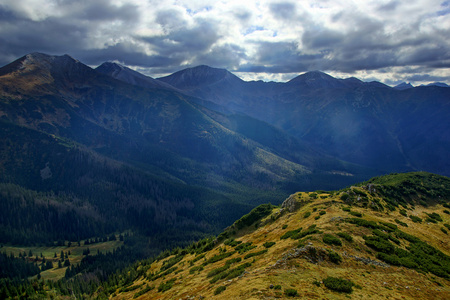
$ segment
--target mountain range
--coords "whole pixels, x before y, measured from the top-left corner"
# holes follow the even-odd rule
[[[100,221],[105,231],[144,227],[148,234],[159,232],[165,225],[195,228],[195,232],[215,232],[254,206],[299,190],[334,189],[387,172],[423,170],[445,175],[449,175],[450,123],[450,88],[432,86],[398,90],[377,82],[363,82],[355,78],[337,79],[321,72],[308,72],[285,83],[265,82],[246,82],[226,70],[202,66],[183,70],[166,77],[155,79],[114,63],[104,63],[94,70],[68,55],[60,56],[32,53],[0,68],[0,123],[2,127],[1,168],[1,182],[15,184],[27,190],[70,194],[79,200],[77,213],[92,205],[97,213],[90,217],[93,223]],[[230,207],[220,219],[217,214],[222,206]],[[121,209],[105,209],[111,202]],[[78,228],[86,238],[87,229]],[[149,216],[157,216],[148,221],[142,221]],[[16,236],[13,230],[7,236]]]
[[[158,254],[163,250],[188,245],[193,241],[219,232],[256,206],[265,203],[281,204],[281,200],[298,191],[336,190],[381,174],[421,170],[448,176],[450,172],[448,153],[450,146],[450,88],[443,86],[423,86],[404,89],[392,88],[378,82],[364,82],[356,78],[338,79],[318,71],[305,73],[285,83],[244,81],[226,70],[202,66],[186,69],[162,78],[152,78],[115,63],[107,62],[94,69],[68,55],[56,56],[32,52],[1,68],[0,77],[0,243],[14,246],[52,246],[84,241],[88,239],[127,233],[124,248],[105,258],[101,256],[92,259],[109,259],[102,267],[115,265],[108,272],[93,276],[102,281],[124,265],[118,257],[128,262]]]

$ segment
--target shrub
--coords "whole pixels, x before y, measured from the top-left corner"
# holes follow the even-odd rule
[[[348,212],[352,211],[351,210],[350,207],[343,207],[342,210]]]
[[[430,218],[436,221],[442,222],[443,221],[442,217],[438,214],[434,212],[430,214],[427,214],[429,217]]]
[[[381,227],[374,221],[369,221],[364,219],[358,218],[350,218],[346,220],[347,222],[358,225],[359,226],[375,229]]]
[[[352,242],[353,241],[353,237],[347,233],[343,232],[341,232],[337,233],[338,236],[348,241],[348,242]]]
[[[209,272],[208,271],[207,278],[212,277],[229,269],[230,265],[227,265],[217,268],[214,269]]]
[[[262,245],[266,248],[269,248],[276,244],[275,242],[266,242]]]
[[[281,290],[282,286],[281,288],[281,285],[275,285],[274,288],[276,290]]]
[[[407,217],[407,213],[405,209],[401,209],[399,212],[400,212],[400,214],[406,217]]]
[[[171,289],[173,285],[174,281],[175,283],[176,278],[174,278],[166,282],[161,282],[161,283],[158,288],[158,292],[164,292]]]
[[[274,206],[270,204],[262,204],[255,208],[249,213],[245,215],[240,219],[233,224],[239,229],[241,229],[245,227],[245,226],[249,226],[255,222],[269,215],[275,207],[276,206]]]
[[[224,244],[227,245],[228,245],[232,247],[236,247],[238,245],[242,243],[242,241],[237,241],[233,239],[229,239],[225,241]]]
[[[289,225],[285,224],[282,226],[282,229],[286,229],[288,226]]]
[[[286,289],[284,292],[286,296],[290,297],[294,297],[298,295],[298,294],[297,290],[293,289]]]
[[[332,251],[329,251],[328,254],[328,258],[329,256],[330,261],[336,264],[339,264],[342,260],[341,256],[336,252]]]
[[[203,266],[195,266],[193,267],[189,270],[190,275],[191,274],[193,274],[198,271],[202,271],[203,270]]]
[[[303,218],[308,218],[311,214],[311,212],[307,211],[309,212],[305,212],[305,215],[304,213]]]
[[[341,246],[342,244],[341,240],[338,238],[330,234],[324,234],[323,237],[323,242],[330,245],[334,245]]]
[[[393,253],[395,248],[389,241],[378,236],[368,236],[370,237],[365,237],[365,244],[374,249],[381,252],[386,253]]]
[[[256,248],[256,246],[252,245],[252,242],[246,242],[248,243],[243,243],[236,247],[235,249],[241,254],[246,252],[252,249]]]
[[[409,226],[405,223],[397,219],[395,219],[395,222],[400,225],[406,227],[407,227]]]
[[[234,254],[237,251],[229,251],[231,252],[226,252],[216,255],[215,255],[207,260],[207,261],[202,264],[205,265],[209,264],[214,263],[230,256]]]
[[[329,289],[340,292],[349,293],[353,292],[352,291],[352,286],[353,288],[354,284],[352,281],[334,277],[329,277],[325,279],[324,278],[323,282],[325,286]]]
[[[226,290],[226,286],[222,286],[218,287],[214,292],[214,295],[217,295],[221,293]]]
[[[301,232],[302,228],[301,226],[300,228],[286,232],[285,234],[280,237],[280,239],[285,239],[289,238],[296,239],[296,236]]]
[[[154,286],[149,286],[147,285],[144,289],[140,291],[135,294],[134,294],[133,298],[138,298],[140,296],[145,294],[154,289]]]
[[[443,233],[448,234],[447,230],[446,229],[442,227],[441,230]]]
[[[246,259],[256,256],[261,255],[267,252],[269,250],[265,249],[257,252],[247,254],[244,258],[245,259]]]
[[[319,212],[319,215],[323,215],[326,214],[326,211],[323,211],[323,210]]]
[[[421,218],[416,216],[411,215],[409,216],[411,220],[415,223],[422,223],[422,219]]]
[[[357,217],[362,217],[362,214],[358,212],[353,211],[349,211],[350,214]]]

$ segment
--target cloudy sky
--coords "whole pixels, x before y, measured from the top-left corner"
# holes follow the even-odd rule
[[[450,0],[348,0],[256,1],[244,0],[200,1],[176,0],[1,0],[0,5],[0,66],[4,65],[30,52],[41,52],[58,55],[68,54],[86,64],[96,66],[105,61],[116,61],[156,78],[184,68],[202,64],[227,69],[245,80],[255,79],[285,81],[307,71],[320,70],[337,77],[347,77],[354,76],[364,80],[376,80],[391,84],[407,81],[417,85],[434,81],[450,83]]]

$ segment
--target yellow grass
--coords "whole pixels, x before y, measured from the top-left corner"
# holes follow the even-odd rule
[[[189,275],[190,261],[196,256],[187,254],[179,264],[176,272],[153,281],[149,281],[141,277],[134,285],[145,283],[142,287],[127,293],[116,292],[115,299],[130,299],[147,284],[155,286],[153,290],[143,295],[138,299],[195,299],[202,295],[206,299],[269,299],[288,298],[284,293],[285,289],[296,289],[299,295],[298,299],[449,299],[450,291],[450,282],[429,273],[425,274],[402,267],[391,266],[387,267],[367,265],[349,256],[356,256],[377,260],[374,255],[374,251],[365,246],[362,236],[371,232],[369,229],[338,221],[339,217],[343,218],[352,216],[342,210],[346,205],[336,197],[321,199],[328,194],[321,194],[316,200],[305,205],[295,212],[285,214],[276,220],[253,231],[249,227],[236,236],[244,243],[250,241],[258,247],[248,252],[255,252],[264,249],[263,244],[268,241],[277,242],[265,254],[248,259],[253,262],[244,275],[230,280],[220,280],[212,285],[206,275],[209,271],[224,265],[226,260],[237,257],[244,257],[247,253],[242,254],[236,253],[221,261],[203,266],[205,270]],[[324,233],[348,232],[355,240],[351,243],[344,241],[342,246],[331,246],[323,243],[320,235],[312,235],[305,238],[304,243],[310,243],[317,249],[332,250],[340,254],[343,260],[341,264],[337,265],[327,260],[314,264],[301,257],[286,260],[284,264],[273,266],[288,253],[298,246],[299,241],[288,239],[281,240],[280,236],[289,231],[301,227],[305,229],[314,223]],[[440,230],[442,223],[434,224],[417,224],[397,212],[376,212],[361,208],[352,207],[352,211],[363,213],[363,219],[388,222],[398,225],[400,230],[416,236],[447,254],[450,255],[449,237]],[[329,276],[339,277],[351,280],[357,285],[349,295],[328,290],[323,284],[313,285],[314,281],[321,281]],[[421,216],[426,212],[439,212],[445,223],[450,223],[449,216],[442,213],[443,207],[437,206],[425,208],[419,206],[413,211],[408,210],[408,214],[417,214]],[[158,285],[176,277],[173,287],[165,292],[158,292]],[[207,259],[219,253],[219,248],[233,251],[232,247],[221,244],[205,255]],[[161,267],[162,260],[153,264],[147,272],[157,273]],[[310,201],[308,193],[296,193],[298,201]],[[218,295],[213,295],[216,288],[223,285],[227,289]],[[396,218],[408,224],[408,227],[403,227],[395,223]],[[202,258],[192,266],[200,266],[206,260]],[[282,290],[270,289],[271,285],[281,285]],[[326,214],[315,220],[321,210],[325,210]],[[306,220],[304,215],[308,211],[312,213]],[[238,265],[248,261],[243,259]],[[277,214],[277,208],[272,214]],[[288,227],[283,229],[283,224]]]

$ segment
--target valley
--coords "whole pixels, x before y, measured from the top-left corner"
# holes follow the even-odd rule
[[[392,88],[378,82],[364,82],[354,78],[338,79],[318,71],[305,73],[285,83],[244,81],[226,70],[202,66],[182,70],[168,76],[156,79],[109,61],[94,69],[68,55],[57,56],[31,52],[0,69],[0,251],[11,272],[0,277],[0,298],[64,298],[73,296],[82,298],[155,299],[240,298],[267,299],[292,297],[343,298],[351,290],[351,298],[384,297],[415,299],[444,299],[449,292],[448,267],[450,221],[448,212],[450,167],[448,157],[450,146],[450,88],[443,86]],[[60,251],[69,252],[70,266],[58,266]],[[101,238],[89,247],[88,256],[83,241]],[[122,241],[104,239],[128,233]],[[333,291],[332,285],[343,285],[345,291]],[[53,266],[43,264],[44,256]]]

